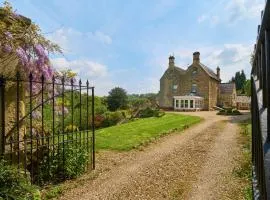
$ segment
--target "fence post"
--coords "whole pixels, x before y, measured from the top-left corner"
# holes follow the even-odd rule
[[[92,151],[93,155],[92,154],[93,162],[93,169],[95,169],[95,128],[94,119],[95,115],[94,112],[95,114],[94,107],[95,104],[94,99],[95,99],[94,96],[94,88],[92,85],[92,135],[93,133],[92,138],[92,149],[93,147]]]
[[[0,121],[1,125],[0,142],[0,154],[1,158],[3,158],[5,150],[5,80],[3,76],[1,76],[0,79],[0,111]]]

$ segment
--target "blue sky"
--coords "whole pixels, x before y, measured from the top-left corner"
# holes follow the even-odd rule
[[[235,72],[242,69],[249,75],[250,67],[249,60],[257,34],[256,30],[260,20],[260,12],[264,7],[264,0],[147,0],[76,0],[9,0],[17,12],[30,18],[40,26],[46,37],[59,44],[63,49],[65,55],[56,55],[52,57],[52,62],[55,68],[70,68],[77,72],[82,79],[89,79],[91,84],[95,84],[97,95],[107,95],[108,91],[116,86],[124,87],[129,93],[159,92],[159,80],[168,65],[168,56],[174,53],[176,65],[185,69],[192,61],[192,52],[201,51],[201,62],[214,70],[220,65],[221,71],[221,77],[223,81],[228,81]]]

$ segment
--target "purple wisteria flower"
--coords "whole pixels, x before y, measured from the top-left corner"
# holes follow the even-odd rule
[[[43,46],[39,44],[38,44],[34,46],[34,50],[35,52],[38,56],[39,57],[43,57],[44,58],[48,56],[46,54]]]
[[[16,50],[16,53],[19,58],[19,59],[21,63],[21,64],[26,65],[28,64],[28,57],[24,49],[20,47],[19,46]]]
[[[7,53],[10,53],[12,51],[12,47],[8,44],[5,44],[3,47],[3,51]]]
[[[7,32],[4,33],[7,39],[9,39],[9,40],[13,38],[13,37],[11,33],[7,31]]]
[[[38,111],[33,111],[32,114],[32,118],[35,119],[40,119],[41,117],[41,113]]]

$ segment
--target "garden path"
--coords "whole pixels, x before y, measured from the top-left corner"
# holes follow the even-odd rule
[[[113,199],[144,199],[197,199],[228,199],[230,196],[229,192],[235,183],[232,179],[232,171],[240,150],[237,140],[238,127],[236,121],[248,118],[248,114],[233,117],[221,116],[217,116],[215,112],[194,112],[185,114],[198,115],[204,118],[202,122],[187,129],[180,134],[174,133],[164,137],[152,144],[139,150],[135,150],[127,153],[100,152],[97,156],[97,170],[94,178],[81,181],[82,185],[65,192],[60,199],[73,199],[90,200],[98,199],[102,200]]]

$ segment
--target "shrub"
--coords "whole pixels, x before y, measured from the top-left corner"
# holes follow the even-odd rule
[[[241,113],[235,108],[224,108],[224,109],[219,111],[217,114],[218,115],[241,115]]]
[[[102,127],[106,127],[115,125],[124,119],[126,118],[124,117],[122,112],[120,111],[116,111],[114,112],[107,112],[103,114],[105,115],[103,115],[105,119],[104,120],[102,126]]]
[[[236,110],[238,109],[233,109],[232,112],[232,114],[237,115],[241,115],[240,111]]]
[[[147,107],[147,108],[140,111],[139,116],[140,118],[155,117],[160,117],[166,114],[164,113],[166,112],[162,112],[157,109],[153,109],[149,107]]]
[[[94,119],[95,128],[99,128],[102,127],[103,123],[104,123],[105,117],[101,115],[96,115]]]
[[[13,166],[7,165],[4,161],[0,161],[0,199],[21,200],[37,200],[41,199],[41,196],[39,190],[34,186],[30,184],[29,177],[24,177],[24,172],[18,172],[18,169]]]
[[[80,175],[85,171],[88,161],[89,154],[88,153],[86,145],[72,144],[65,144],[65,146],[60,148],[58,154],[57,151],[55,155],[50,157],[46,156],[42,161],[40,165],[39,170],[38,183],[42,184],[53,181],[54,182],[58,182],[63,180],[70,179],[74,178]]]
[[[78,127],[74,125],[72,127],[72,124],[69,125],[65,127],[65,132],[70,132],[75,131],[73,132],[79,131],[79,128]]]
[[[99,105],[101,106],[96,106],[95,110],[95,114],[99,115],[103,114],[107,111],[108,111],[105,105]]]

